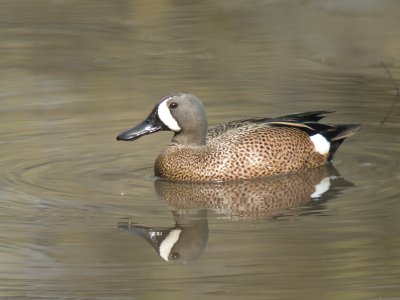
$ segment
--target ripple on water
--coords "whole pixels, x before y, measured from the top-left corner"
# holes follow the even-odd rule
[[[66,199],[75,198],[80,195],[91,192],[100,193],[111,196],[117,193],[110,184],[114,181],[128,177],[132,179],[143,180],[148,180],[148,175],[151,171],[148,167],[129,170],[130,174],[122,174],[126,169],[113,158],[108,155],[103,156],[95,155],[85,155],[78,157],[70,157],[37,155],[32,156],[27,160],[21,160],[18,156],[14,156],[8,164],[3,165],[7,170],[5,179],[16,190],[23,191],[27,194],[36,195],[44,195]]]

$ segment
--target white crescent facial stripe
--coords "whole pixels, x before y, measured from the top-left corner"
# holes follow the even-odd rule
[[[177,132],[181,130],[181,129],[174,117],[172,115],[168,107],[167,103],[168,99],[165,100],[159,104],[157,112],[160,119],[170,130]]]
[[[315,151],[323,155],[328,154],[330,149],[330,144],[326,138],[320,134],[316,134],[312,136],[309,137],[314,145]]]
[[[176,230],[172,230],[168,235],[162,242],[160,245],[159,250],[160,255],[165,261],[169,261],[169,259],[168,258],[172,248],[178,240],[182,230],[178,229],[174,229]]]
[[[315,190],[313,194],[311,194],[311,198],[320,198],[323,194],[324,193],[329,190],[330,186],[330,179],[329,177],[325,177],[315,186]]]

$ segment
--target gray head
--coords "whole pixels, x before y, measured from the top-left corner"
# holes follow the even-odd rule
[[[199,99],[193,95],[181,93],[163,97],[150,114],[142,123],[135,127],[124,132],[117,136],[117,140],[134,140],[144,135],[150,134],[162,130],[168,130],[174,132],[173,142],[185,145],[205,145],[206,141],[207,125],[207,117],[203,105]]]

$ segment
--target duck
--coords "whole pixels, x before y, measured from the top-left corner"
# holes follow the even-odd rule
[[[116,139],[120,141],[132,141],[146,135],[161,131],[173,131],[172,141],[162,151],[155,160],[154,167],[155,176],[164,180],[198,182],[239,180],[250,179],[293,173],[321,166],[331,162],[335,153],[344,140],[356,133],[361,127],[359,123],[345,124],[323,124],[318,121],[335,111],[312,111],[269,118],[261,117],[235,120],[208,128],[207,116],[204,106],[199,98],[191,94],[183,93],[178,93],[162,97],[145,120],[136,126],[119,134]]]

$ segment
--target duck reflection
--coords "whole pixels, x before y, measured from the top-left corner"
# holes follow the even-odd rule
[[[335,168],[331,164],[321,167],[294,174],[251,180],[224,182],[202,183],[183,183],[155,180],[155,190],[161,200],[165,201],[173,213],[175,225],[167,228],[153,228],[130,223],[121,223],[119,227],[126,229],[148,241],[156,250],[161,258],[169,262],[186,263],[199,257],[207,244],[208,236],[208,228],[207,211],[213,211],[233,219],[253,219],[275,218],[292,213],[294,208],[298,208],[301,213],[313,210],[315,203],[319,204],[335,197],[345,188],[354,185],[343,179]]]

